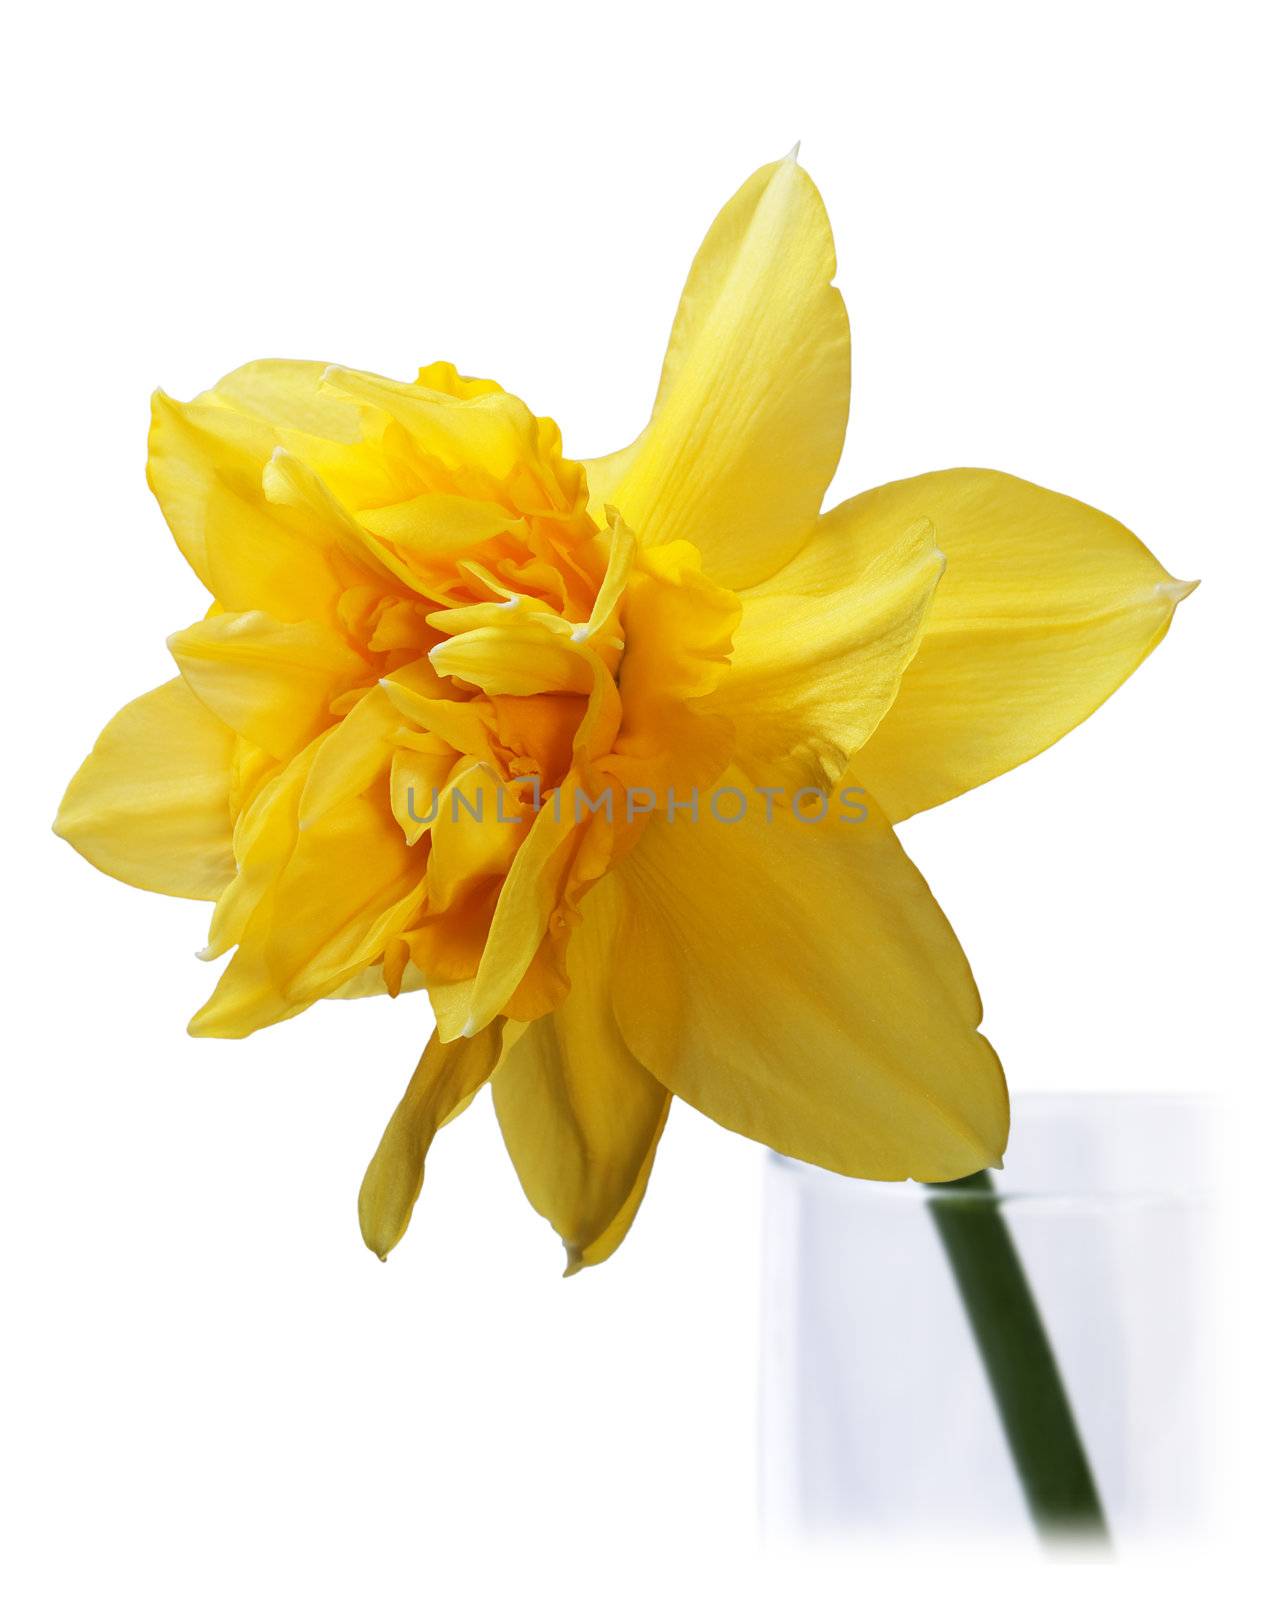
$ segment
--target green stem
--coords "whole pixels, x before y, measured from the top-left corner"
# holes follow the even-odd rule
[[[958,1286],[1034,1523],[1041,1537],[1052,1542],[1073,1537],[1107,1543],[1108,1530],[1091,1470],[1048,1337],[988,1172],[983,1171],[960,1180],[930,1186],[930,1210]]]

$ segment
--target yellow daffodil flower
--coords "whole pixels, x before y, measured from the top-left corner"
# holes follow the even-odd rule
[[[792,157],[756,172],[719,215],[692,265],[648,426],[629,448],[585,465],[565,458],[558,428],[499,387],[437,363],[406,383],[318,363],[263,361],[238,370],[190,404],[155,399],[148,476],[178,546],[213,598],[208,614],[169,639],[179,674],[118,713],[69,787],[56,827],[90,862],[139,888],[214,902],[207,957],[234,952],[191,1032],[233,1038],[295,1015],[317,1000],[427,987],[438,1024],[367,1173],[360,1200],[365,1241],[384,1256],[405,1232],[433,1134],[490,1080],[504,1138],[529,1199],[565,1240],[571,1271],[612,1253],[637,1212],[672,1096],[774,1149],[862,1178],[948,1180],[1000,1161],[1008,1134],[1008,1098],[965,956],[890,825],[1024,762],[1085,718],[1154,648],[1186,591],[1121,524],[1075,501],[994,472],[956,469],[887,485],[820,513],[844,441],[851,347],[829,223],[814,185]]]

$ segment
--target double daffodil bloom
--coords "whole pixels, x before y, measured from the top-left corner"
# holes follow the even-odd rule
[[[529,1199],[563,1237],[571,1271],[609,1256],[636,1214],[673,1095],[773,1149],[862,1178],[948,1180],[1000,1161],[1008,1133],[1007,1093],[964,953],[890,825],[1024,762],[1085,718],[1156,645],[1186,592],[1119,523],[1075,501],[992,471],[953,470],[886,485],[819,514],[844,441],[851,349],[830,227],[815,186],[792,158],[759,170],[720,213],[691,268],[649,425],[628,449],[584,465],[565,458],[558,428],[494,384],[433,364],[409,384],[319,363],[264,361],[240,369],[188,405],[156,397],[148,476],[178,546],[213,598],[208,614],[169,639],[179,675],[121,710],[69,786],[56,826],[97,867],[141,888],[214,902],[207,957],[234,952],[191,1031],[236,1038],[328,998],[427,988],[438,1026],[372,1161],[360,1197],[365,1241],[384,1256],[407,1228],[432,1135],[489,1081],[507,1146]]]

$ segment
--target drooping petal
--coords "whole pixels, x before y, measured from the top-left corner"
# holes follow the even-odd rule
[[[795,1157],[864,1179],[948,1180],[999,1162],[1008,1134],[1007,1092],[996,1055],[976,1029],[982,1012],[966,959],[937,904],[878,809],[856,824],[844,822],[835,800],[823,821],[805,820],[750,793],[745,820],[722,825],[705,810],[693,827],[653,819],[639,846],[618,869],[628,899],[613,987],[618,1024],[632,1052],[666,1087],[723,1125]]]
[[[437,1129],[465,1107],[495,1070],[505,1045],[518,1034],[517,1026],[498,1019],[478,1035],[444,1044],[433,1035],[368,1167],[359,1195],[359,1222],[366,1245],[383,1260],[404,1235],[421,1190],[426,1156]]]
[[[531,1023],[492,1078],[494,1102],[506,1145],[529,1200],[557,1231],[567,1249],[569,1272],[604,1258],[614,1250],[634,1218],[668,1109],[669,1093],[638,1062],[625,1044],[614,1020],[609,990],[613,946],[620,909],[619,898],[604,881],[584,902],[582,923],[569,945],[567,967],[571,991],[554,1012]]]
[[[648,1185],[660,1135],[663,1131],[672,1102],[672,1096],[666,1094],[661,1113],[660,1123],[647,1147],[642,1166],[621,1208],[606,1229],[591,1243],[569,1260],[564,1276],[571,1276],[584,1268],[598,1265],[609,1258],[624,1240],[639,1210]]]
[[[772,592],[746,597],[729,673],[708,705],[732,720],[736,738],[736,759],[753,780],[787,788],[839,781],[852,755],[862,748],[893,702],[905,670],[912,658],[946,562],[934,543],[931,522],[918,522],[877,554],[856,580],[824,593]]]
[[[1086,718],[1126,679],[1165,635],[1176,605],[1194,586],[1173,580],[1142,544],[1117,521],[1079,502],[1000,473],[963,468],[904,480],[853,498],[822,519],[811,546],[793,563],[804,583],[830,583],[832,573],[854,569],[890,544],[914,519],[928,517],[947,564],[915,656],[903,676],[898,696],[853,766],[893,821],[940,803],[1015,767],[1046,748]]]
[[[179,677],[130,702],[111,720],[66,790],[54,829],[99,869],[136,887],[190,899],[215,900],[234,875],[230,792],[237,739],[233,731],[204,707]]]
[[[839,460],[848,412],[850,357],[848,320],[840,293],[830,285],[837,265],[831,230],[821,199],[806,173],[790,158],[756,172],[719,214],[696,257],[678,310],[651,422],[627,458],[596,464],[595,482],[647,545],[684,538],[702,549],[709,574],[732,588],[744,587],[783,564],[806,536]]]
[[[330,703],[341,694],[369,677],[368,663],[336,633],[318,622],[282,623],[260,611],[212,616],[170,637],[168,645],[186,683],[209,710],[251,742],[280,760],[285,760],[331,723]]]

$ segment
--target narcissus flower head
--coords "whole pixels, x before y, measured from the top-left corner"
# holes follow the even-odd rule
[[[950,1179],[1000,1160],[1008,1132],[1007,1095],[963,953],[890,825],[1028,759],[1089,714],[1155,645],[1184,592],[1120,524],[1073,501],[996,473],[964,469],[896,483],[819,512],[843,442],[849,391],[849,337],[829,225],[811,181],[792,158],[758,171],[723,210],[698,254],[678,313],[651,422],[631,447],[584,465],[566,458],[558,428],[498,386],[435,363],[407,384],[321,363],[255,362],[187,405],[156,397],[148,476],[174,537],[213,600],[207,615],[168,640],[180,675],[120,711],[70,785],[56,826],[96,866],[140,887],[215,902],[207,958],[234,952],[191,1031],[236,1038],[323,1000],[426,987],[438,1025],[367,1174],[360,1202],[366,1242],[385,1255],[408,1225],[431,1136],[491,1079],[502,1130],[528,1196],[564,1238],[571,1270],[610,1255],[633,1221],[674,1093],[728,1126],[789,1153],[859,1177]]]

